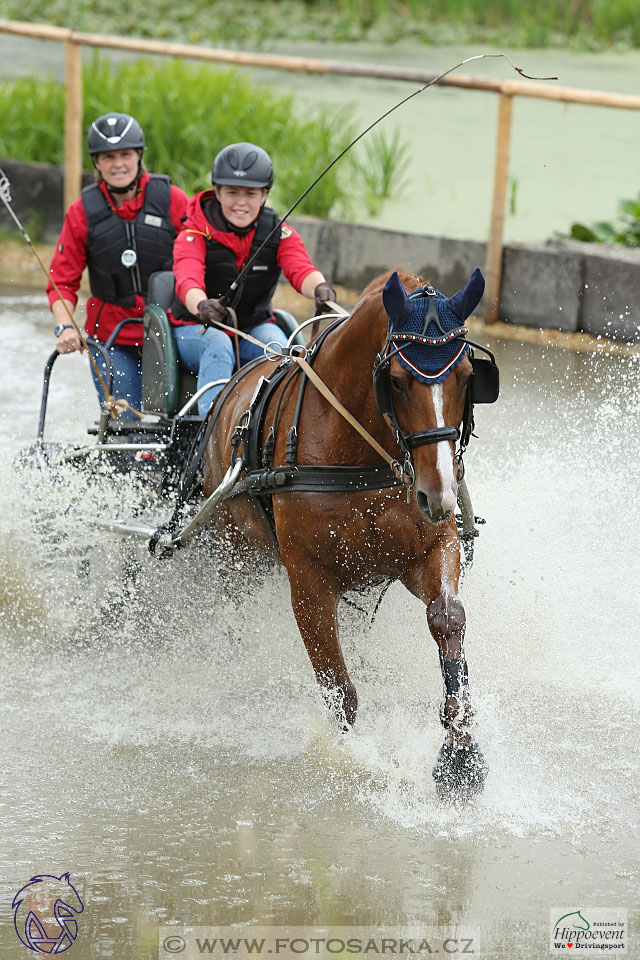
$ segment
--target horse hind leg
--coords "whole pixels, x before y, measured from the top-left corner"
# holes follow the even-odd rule
[[[440,710],[440,719],[448,734],[439,752],[433,772],[437,793],[440,799],[452,801],[466,801],[483,790],[488,768],[478,745],[471,735],[470,728],[473,716],[468,683],[468,670],[464,654],[463,642],[466,620],[463,606],[457,595],[440,595],[428,604],[427,617],[429,628],[438,645],[441,669],[444,685],[444,697]]]
[[[358,703],[356,690],[348,674],[339,641],[337,609],[338,592],[316,578],[315,571],[305,574],[298,569],[294,577],[290,574],[292,605],[295,617],[318,683],[326,703],[335,715],[345,733],[355,724]]]

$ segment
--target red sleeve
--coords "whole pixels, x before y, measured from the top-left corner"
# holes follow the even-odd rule
[[[87,225],[84,208],[80,199],[72,204],[66,214],[61,233],[50,267],[49,273],[57,285],[61,295],[75,306],[77,302],[77,293],[86,264]],[[46,289],[50,306],[59,298],[50,280]]]
[[[186,214],[188,198],[184,191],[172,184],[170,196],[170,217],[177,234],[185,227],[182,219]]]
[[[283,223],[283,234],[289,235],[283,235],[278,248],[277,262],[282,269],[287,279],[297,292],[301,292],[302,284],[307,276],[317,269],[311,260],[300,235],[292,228]]]
[[[174,258],[173,269],[176,280],[176,294],[183,303],[187,292],[193,288],[205,289],[205,269],[206,247],[204,237],[200,234],[183,229],[175,239],[173,254]]]

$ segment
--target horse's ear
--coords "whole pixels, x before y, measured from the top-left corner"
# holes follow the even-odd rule
[[[410,312],[410,303],[400,279],[397,271],[394,271],[386,283],[382,293],[383,304],[388,315],[389,319],[394,326],[401,325],[408,320]]]
[[[455,314],[463,321],[467,319],[473,312],[482,298],[485,287],[485,280],[479,268],[476,268],[465,286],[450,298],[448,300],[448,304]]]

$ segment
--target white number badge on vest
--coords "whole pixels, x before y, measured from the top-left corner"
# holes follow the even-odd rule
[[[130,269],[137,263],[137,255],[135,250],[129,248],[124,250],[121,256],[121,262],[123,266]]]

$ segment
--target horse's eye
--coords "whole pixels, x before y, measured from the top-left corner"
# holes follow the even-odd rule
[[[399,393],[404,393],[406,392],[404,384],[401,378],[397,377],[391,377],[390,380],[392,389]]]

